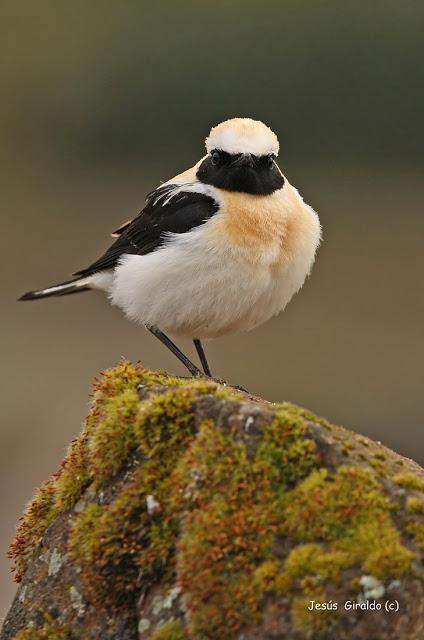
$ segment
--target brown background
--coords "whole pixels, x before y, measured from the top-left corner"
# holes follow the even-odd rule
[[[266,1],[259,3],[234,0],[214,3],[178,2],[9,3],[2,6],[0,74],[2,281],[0,476],[1,498],[0,541],[0,616],[14,592],[5,555],[18,516],[37,485],[55,470],[70,439],[77,433],[86,413],[90,384],[99,370],[116,363],[121,356],[183,373],[177,362],[143,330],[129,323],[97,293],[30,304],[17,304],[14,299],[25,290],[54,283],[97,256],[108,244],[108,232],[140,210],[146,192],[199,158],[211,124],[236,115],[257,117],[270,124],[281,138],[281,168],[320,214],[325,237],[311,278],[283,315],[248,335],[222,338],[207,346],[215,372],[273,400],[289,399],[378,439],[402,453],[424,462],[422,392],[424,303],[422,265],[424,227],[422,170],[423,58],[423,3]]]

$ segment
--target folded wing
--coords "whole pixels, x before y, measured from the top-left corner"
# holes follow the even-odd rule
[[[160,187],[148,195],[145,207],[137,217],[121,226],[113,233],[118,235],[117,239],[103,255],[86,268],[76,272],[74,276],[83,277],[115,267],[120,257],[126,254],[133,254],[144,255],[156,250],[163,245],[168,233],[185,233],[209,220],[218,210],[219,206],[212,196],[202,193],[200,185],[198,192],[192,183],[187,185],[167,184]]]

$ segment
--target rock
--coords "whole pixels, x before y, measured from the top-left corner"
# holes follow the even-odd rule
[[[125,362],[105,372],[96,384],[92,406],[83,431],[74,442],[56,474],[41,487],[21,520],[11,551],[19,589],[1,631],[0,640],[307,640],[376,640],[421,640],[424,636],[424,471],[417,465],[369,439],[327,422],[289,403],[274,405],[214,382],[170,377]]]

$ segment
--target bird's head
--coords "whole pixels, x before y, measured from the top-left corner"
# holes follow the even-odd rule
[[[268,195],[284,186],[284,178],[275,161],[279,150],[279,142],[273,131],[261,122],[247,118],[235,118],[223,122],[212,128],[210,133],[206,140],[206,147],[208,155],[202,161],[197,171],[197,177],[201,182],[212,185],[225,190],[243,192],[258,195]]]

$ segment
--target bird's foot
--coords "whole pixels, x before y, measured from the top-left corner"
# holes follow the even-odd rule
[[[223,386],[230,387],[245,393],[250,394],[250,392],[242,386],[229,383],[229,382],[224,379],[207,375],[200,372],[198,374],[191,376],[185,376],[179,375],[178,378],[190,380],[191,379],[196,380],[203,379],[209,381],[214,382]]]
[[[183,380],[207,380],[210,382],[216,382],[216,384],[220,384],[224,387],[230,387],[233,389],[237,389],[237,391],[241,391],[250,395],[250,391],[241,386],[241,384],[232,384],[223,378],[217,378],[214,376],[208,376],[200,371],[198,374],[191,376],[177,376]]]
[[[250,393],[247,389],[240,385],[230,385],[234,388],[245,393],[250,394]]]

